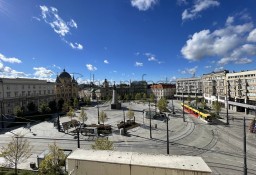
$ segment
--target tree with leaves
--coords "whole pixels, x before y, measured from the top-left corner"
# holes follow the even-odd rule
[[[66,157],[63,151],[54,143],[53,145],[49,145],[49,154],[45,156],[45,157],[40,164],[39,169],[39,175],[58,175],[63,174],[61,167],[65,165],[65,161]]]
[[[27,105],[27,109],[31,112],[37,111],[36,110],[36,106],[34,102],[29,102]]]
[[[249,129],[251,133],[255,132],[255,118],[251,120],[249,127]]]
[[[80,114],[79,119],[83,121],[83,125],[86,120],[87,122],[88,116],[87,118],[87,113],[85,111],[83,107],[82,106]]]
[[[70,108],[70,106],[68,102],[66,102],[68,101],[64,102],[62,110],[65,112],[68,112]]]
[[[218,117],[219,115],[220,110],[221,112],[221,104],[217,101],[213,102],[213,105],[212,106],[214,111],[217,115]]]
[[[103,111],[101,111],[99,117],[100,122],[104,123],[103,124],[104,126],[104,124],[107,120],[107,114]]]
[[[23,111],[22,107],[18,106],[15,106],[14,109],[14,115],[18,117],[20,117],[24,115],[24,111]]]
[[[62,111],[63,106],[64,102],[64,100],[62,98],[58,100],[58,105],[57,103],[58,108],[57,106],[58,110],[58,111]]]
[[[165,98],[161,98],[158,102],[157,106],[160,112],[162,112],[166,111],[167,105],[167,100]]]
[[[187,98],[188,104],[190,104],[191,100],[191,96],[189,94]]]
[[[92,144],[92,149],[97,150],[111,150],[115,149],[113,147],[113,142],[108,140],[107,138],[98,138],[96,139],[94,144]]]
[[[26,139],[25,139],[23,135],[19,134],[16,134],[16,135],[12,137],[12,139],[8,144],[6,147],[2,147],[1,154],[2,157],[9,163],[15,166],[15,174],[17,175],[18,172],[17,167],[18,163],[20,163],[26,160],[27,160],[28,157],[30,157],[30,152],[32,148],[30,145],[30,142]]]
[[[71,120],[71,122],[74,116],[75,116],[75,112],[73,108],[71,107],[69,107],[69,111],[68,111],[67,115]]]
[[[74,108],[77,108],[79,104],[79,102],[77,98],[75,98],[73,104]]]
[[[150,102],[153,103],[155,99],[155,98],[154,94],[150,94]]]
[[[53,100],[49,102],[48,105],[51,110],[51,112],[57,112],[57,104],[55,100]]]
[[[51,110],[47,104],[46,103],[42,103],[39,107],[39,112],[45,114],[45,113],[49,113]]]

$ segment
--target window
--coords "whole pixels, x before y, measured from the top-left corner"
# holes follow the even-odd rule
[[[7,97],[10,97],[11,96],[11,92],[6,92]]]

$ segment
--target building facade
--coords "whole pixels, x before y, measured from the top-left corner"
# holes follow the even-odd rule
[[[174,84],[153,84],[152,86],[151,84],[150,90],[151,88],[151,93],[154,95],[157,100],[161,99],[162,98],[168,99],[173,98],[175,94],[175,90],[176,88]]]
[[[74,77],[72,79],[71,75],[67,72],[65,70],[64,68],[63,72],[62,72],[57,76],[56,80],[56,84],[55,88],[56,90],[56,94],[57,100],[63,99],[65,101],[70,101],[68,100],[78,98],[78,84]]]
[[[176,82],[176,92],[175,97],[179,99],[186,98],[190,97],[194,99],[197,98],[202,98],[203,90],[203,85],[201,79],[202,78],[195,77],[193,78],[187,78],[177,79]]]
[[[49,82],[45,80],[32,79],[18,78],[11,79],[9,78],[1,78],[0,81],[0,97],[1,103],[0,110],[1,114],[13,114],[14,112],[14,108],[17,106],[22,106],[26,108],[26,107],[29,102],[33,102],[37,107],[41,105],[40,104],[44,103],[48,103],[50,101],[55,99],[55,83]]]

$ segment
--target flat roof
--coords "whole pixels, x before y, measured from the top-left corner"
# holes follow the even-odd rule
[[[106,151],[104,150],[91,150],[77,149],[70,154],[67,159],[83,160],[87,161],[104,162],[111,163],[128,164],[142,166],[155,167],[171,169],[178,169],[194,171],[205,172],[212,172],[211,170],[204,161],[201,157],[187,156],[173,156],[157,154],[149,154],[133,152]]]

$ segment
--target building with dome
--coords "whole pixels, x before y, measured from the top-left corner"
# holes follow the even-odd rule
[[[77,98],[78,96],[78,84],[76,80],[74,79],[74,75],[72,78],[71,75],[67,72],[66,72],[64,68],[63,72],[62,72],[57,76],[56,81],[56,94],[57,100],[63,99],[64,101],[68,101],[68,100]]]

